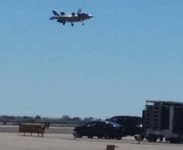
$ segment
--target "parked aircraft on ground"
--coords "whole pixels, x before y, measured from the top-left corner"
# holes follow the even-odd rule
[[[63,12],[62,11],[60,16],[56,11],[53,11],[54,16],[49,19],[52,20],[57,19],[57,22],[62,23],[64,26],[66,22],[71,22],[71,25],[74,26],[73,22],[82,22],[82,25],[84,25],[84,20],[87,20],[92,18],[93,16],[89,14],[85,13],[81,13],[82,10],[80,8],[77,13],[78,14],[73,13],[69,15],[67,15]]]

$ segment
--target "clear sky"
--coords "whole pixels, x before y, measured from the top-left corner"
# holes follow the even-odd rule
[[[0,10],[0,100],[0,107],[1,115],[30,116],[52,117],[57,118],[67,115],[74,117],[78,116],[82,118],[87,117],[101,118],[103,119],[117,115],[132,115],[141,116],[143,110],[145,106],[145,100],[162,100],[183,102],[183,8],[183,0],[114,0],[22,0],[9,0],[7,1],[1,1]],[[86,21],[84,26],[80,23],[76,23],[73,28],[69,22],[64,25],[48,19],[53,16],[52,10],[68,13],[76,12],[79,8],[88,13],[94,16],[91,20]]]

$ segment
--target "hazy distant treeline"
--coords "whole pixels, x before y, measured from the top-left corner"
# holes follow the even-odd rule
[[[4,122],[5,123],[10,122],[15,124],[28,123],[46,123],[48,122],[54,124],[82,124],[92,121],[97,120],[101,120],[103,119],[98,119],[91,117],[86,118],[82,119],[79,117],[74,117],[72,118],[66,115],[62,116],[64,117],[58,118],[53,118],[43,117],[42,119],[42,117],[38,115],[34,117],[26,116],[12,116],[2,115],[4,116],[0,116],[0,122]]]

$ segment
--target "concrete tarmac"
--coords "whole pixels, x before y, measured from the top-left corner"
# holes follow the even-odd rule
[[[106,146],[109,145],[115,145],[119,147],[114,149],[117,150],[173,150],[182,150],[183,148],[183,144],[172,144],[164,141],[164,142],[157,141],[156,143],[144,141],[141,141],[139,145],[137,141],[133,137],[129,136],[127,137],[123,137],[122,140],[110,139],[109,140],[105,139],[100,139],[96,138],[90,139],[86,137],[74,139],[72,135],[73,134],[51,134],[45,133],[43,137],[38,135],[34,133],[32,136],[28,132],[24,137],[24,133],[0,133],[0,150],[106,150]]]

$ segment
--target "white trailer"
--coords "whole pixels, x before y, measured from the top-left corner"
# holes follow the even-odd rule
[[[142,137],[148,139],[149,142],[156,142],[156,141],[159,137],[160,141],[162,141],[164,137],[166,141],[170,141],[172,143],[179,143],[183,141],[183,103],[179,102],[167,101],[157,101],[147,100],[145,110],[143,110],[143,132]]]

